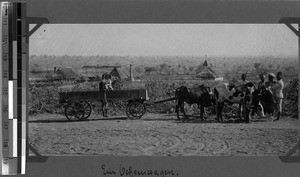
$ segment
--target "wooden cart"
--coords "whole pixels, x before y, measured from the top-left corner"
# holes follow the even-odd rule
[[[78,92],[59,92],[59,103],[64,104],[65,110],[65,115],[67,119],[71,121],[74,120],[82,120],[86,119],[91,115],[92,109],[91,102],[98,101],[103,101],[104,97],[104,91],[82,91]],[[144,102],[149,99],[147,89],[138,89],[134,90],[121,90],[107,91],[106,96],[107,100],[112,101],[127,101],[126,109],[126,113],[128,118],[133,119],[138,119],[142,117],[146,112],[146,108]]]

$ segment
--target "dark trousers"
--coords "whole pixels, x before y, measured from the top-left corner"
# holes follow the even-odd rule
[[[107,98],[107,91],[105,88],[103,91],[103,102],[102,109],[104,118],[105,117],[107,117],[107,111],[108,107]]]

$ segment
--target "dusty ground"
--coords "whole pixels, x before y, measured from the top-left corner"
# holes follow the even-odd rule
[[[284,118],[278,122],[273,122],[269,119],[258,119],[251,123],[247,123],[230,121],[226,123],[219,123],[210,118],[205,121],[200,121],[192,120],[188,122],[178,121],[174,114],[170,115],[156,114],[146,114],[141,120],[127,120],[126,117],[113,117],[104,119],[94,114],[86,121],[74,122],[68,122],[66,118],[62,115],[51,114],[49,115],[41,115],[29,117],[29,135],[30,143],[40,154],[49,156],[62,155],[103,155],[134,156],[139,155],[153,156],[160,155],[165,156],[169,155],[174,156],[210,156],[214,155],[261,156],[283,156],[298,143],[297,131],[298,127],[295,120],[288,118]]]

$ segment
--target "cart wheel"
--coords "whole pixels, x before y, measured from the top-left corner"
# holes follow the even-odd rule
[[[85,102],[81,102],[82,106],[83,104],[84,114],[82,118],[80,119],[83,120],[89,119],[87,118],[91,115],[92,109],[92,107],[90,103],[86,101]]]
[[[126,108],[126,113],[128,118],[131,119],[139,119],[144,115],[146,110],[145,109],[144,105],[142,103],[138,102],[132,102],[128,104]]]
[[[66,118],[70,121],[73,121],[77,119],[78,120],[82,119],[82,118],[84,115],[84,108],[83,104],[82,104],[78,102],[71,102],[67,104],[65,108],[65,114]]]

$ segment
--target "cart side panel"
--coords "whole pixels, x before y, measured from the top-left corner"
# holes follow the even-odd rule
[[[104,92],[100,91],[88,91],[84,92],[60,92],[59,95],[59,99],[61,103],[65,102],[74,101],[93,101],[102,100],[104,96]]]
[[[60,103],[62,103],[72,101],[96,101],[103,100],[104,96],[104,92],[102,91],[86,91],[82,92],[60,92],[59,95],[59,99]],[[114,100],[149,100],[147,90],[143,89],[138,89],[140,90],[119,90],[107,91],[107,99]]]
[[[140,89],[138,90],[122,90],[108,91],[107,94],[107,99],[118,100],[136,100],[140,99],[143,100],[147,100],[148,98],[147,90],[144,90]]]

